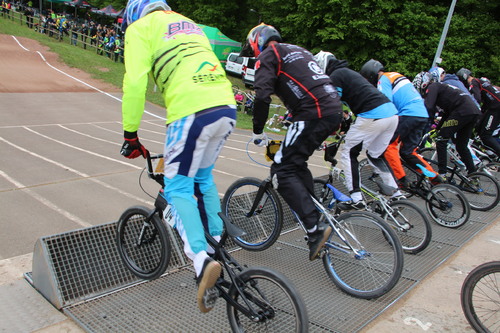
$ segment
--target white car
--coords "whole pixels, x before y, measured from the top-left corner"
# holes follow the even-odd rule
[[[230,53],[227,59],[225,67],[226,72],[232,75],[242,78],[245,86],[249,87],[253,86],[255,69],[254,71],[255,59],[256,58],[240,57],[238,53]]]
[[[244,72],[242,78],[244,83],[246,87],[253,87],[254,83],[255,68],[254,70],[256,60],[254,59],[256,58],[249,58],[248,61],[246,68],[244,68]]]

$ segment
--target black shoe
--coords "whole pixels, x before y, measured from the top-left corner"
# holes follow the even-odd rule
[[[222,269],[221,264],[217,261],[213,260],[211,257],[206,258],[200,275],[197,279],[198,289],[197,297],[197,301],[199,308],[201,312],[206,313],[210,311],[214,307],[215,301],[218,296],[218,292],[214,287],[217,280],[220,277]]]
[[[447,181],[446,176],[443,174],[438,174],[438,175],[430,180],[432,185],[436,185],[446,183]]]
[[[315,232],[311,233],[307,233],[308,239],[307,243],[309,247],[310,252],[309,254],[309,258],[311,261],[319,258],[319,253],[328,239],[332,232],[332,228],[329,224],[325,226],[318,226],[318,228]]]
[[[410,183],[409,182],[404,175],[403,177],[398,180],[398,187],[402,189],[406,189],[410,187]]]
[[[362,200],[359,201],[354,203],[355,202],[349,201],[343,202],[339,202],[337,205],[339,209],[344,210],[362,210],[366,209],[366,203]]]

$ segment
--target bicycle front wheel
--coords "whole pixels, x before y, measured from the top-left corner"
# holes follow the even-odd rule
[[[429,214],[435,222],[442,226],[450,228],[457,228],[468,222],[470,215],[470,206],[466,197],[459,189],[454,186],[447,184],[440,184],[432,187],[426,198],[426,207]]]
[[[432,230],[431,225],[425,213],[413,203],[405,200],[399,200],[389,203],[389,206],[393,209],[389,215],[385,210],[382,216],[387,223],[395,230],[405,252],[411,254],[415,254],[424,250],[430,243],[432,235]]]
[[[382,296],[391,290],[396,284],[401,276],[403,267],[403,252],[401,244],[393,229],[380,217],[370,212],[356,211],[341,214],[337,219],[338,234],[334,231],[326,244],[326,252],[322,259],[326,271],[336,286],[346,293],[359,298],[370,299]]]
[[[261,251],[266,249],[275,243],[281,233],[283,222],[283,211],[279,196],[275,190],[270,186],[265,189],[259,197],[257,197],[258,191],[261,186],[266,186],[263,181],[253,177],[247,177],[238,180],[229,186],[222,200],[222,212],[236,225],[247,233],[234,239],[235,243],[245,249],[251,251]],[[255,203],[257,204],[254,212],[250,214],[251,209]]]
[[[230,297],[239,305],[240,309],[236,306],[228,302],[227,305],[227,313],[230,325],[234,332],[308,332],[309,321],[305,304],[302,298],[293,284],[283,275],[268,268],[260,267],[252,267],[242,272],[238,277],[238,288],[231,286],[229,293]],[[248,312],[252,309],[256,315],[255,317],[249,316],[244,314],[241,310]]]
[[[482,264],[469,273],[464,281],[461,292],[461,303],[464,314],[470,325],[478,332],[500,332],[500,261],[495,261]]]
[[[496,207],[500,199],[499,192],[499,184],[494,178],[494,177],[482,172],[475,172],[468,175],[466,180],[461,180],[459,187],[465,195],[470,205],[472,210],[486,211],[490,210],[495,207]]]
[[[483,172],[489,175],[494,177],[497,182],[500,182],[500,162],[489,162],[484,165],[481,165],[478,170],[478,171]]]
[[[124,264],[133,274],[142,279],[151,280],[160,277],[165,271],[169,263],[171,252],[171,245],[168,237],[166,227],[155,212],[148,221],[148,218],[151,214],[151,210],[142,206],[134,206],[126,210],[120,217],[117,226],[116,240],[118,252]]]

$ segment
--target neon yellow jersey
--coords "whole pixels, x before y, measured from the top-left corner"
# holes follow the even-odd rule
[[[134,132],[138,130],[144,109],[146,92],[149,73],[153,77],[164,98],[167,111],[167,124],[186,116],[208,108],[225,105],[236,105],[230,82],[227,78],[224,69],[215,55],[207,38],[200,27],[187,17],[172,11],[156,11],[147,15],[128,26],[125,37],[124,56],[126,71],[123,82],[123,99],[122,103],[123,129],[129,132]]]

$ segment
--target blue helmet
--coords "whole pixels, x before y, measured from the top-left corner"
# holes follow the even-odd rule
[[[126,28],[131,24],[137,20],[150,13],[154,11],[161,10],[171,10],[165,0],[129,0],[125,9],[123,18],[122,27],[121,26],[122,32],[125,32]]]
[[[445,71],[443,68],[439,67],[433,67],[429,70],[429,74],[431,75],[433,81],[436,82],[442,82],[441,77],[444,73],[445,75]]]

